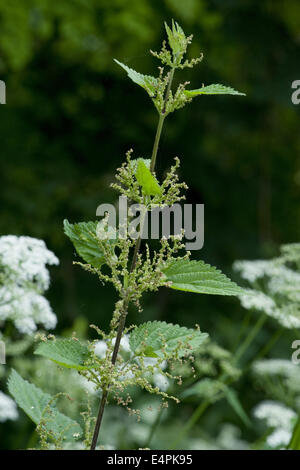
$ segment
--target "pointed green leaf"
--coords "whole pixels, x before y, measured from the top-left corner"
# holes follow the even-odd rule
[[[144,162],[142,159],[139,159],[137,165],[137,169],[135,175],[138,182],[142,188],[144,194],[147,195],[152,196],[156,195],[161,194],[161,189],[156,179]]]
[[[43,342],[40,343],[35,351],[35,354],[45,357],[53,361],[62,366],[79,370],[86,369],[88,368],[84,364],[89,354],[88,348],[84,345],[78,341],[73,339],[58,339],[58,340]]]
[[[141,73],[137,72],[119,61],[116,59],[113,60],[126,71],[128,76],[132,81],[140,86],[145,89],[148,93],[152,95],[155,94],[156,88],[158,84],[156,77],[141,74]]]
[[[73,435],[81,435],[82,431],[80,426],[78,423],[67,416],[59,412],[57,408],[52,403],[53,397],[22,378],[15,370],[12,370],[8,380],[8,387],[9,391],[21,409],[30,417],[33,422],[37,425],[43,420],[43,422],[47,431],[54,439],[59,439],[62,435],[67,440],[72,440],[75,436]]]
[[[170,287],[177,290],[190,291],[188,292],[222,295],[241,295],[245,291],[233,282],[225,275],[215,268],[201,261],[192,261],[179,259],[171,262],[163,271],[164,274],[167,280],[172,282]]]
[[[172,29],[168,26],[166,22],[165,23],[165,27],[168,38],[168,41],[174,55],[175,56],[181,55],[185,52],[186,48],[186,37],[184,32],[177,22],[174,22],[174,20],[172,20]]]
[[[84,261],[91,265],[95,268],[100,268],[105,262],[105,258],[101,249],[100,248],[96,230],[99,223],[98,221],[94,222],[83,222],[72,224],[67,221],[69,220],[64,220],[64,230],[65,234],[69,237],[73,244],[78,254],[82,257]],[[115,243],[114,239],[109,241],[112,243]]]
[[[207,333],[203,333],[198,330],[182,327],[164,322],[155,321],[153,322],[148,322],[140,325],[131,332],[129,341],[132,352],[137,356],[156,357],[165,357],[165,353],[170,357],[181,357],[194,352],[199,349],[199,348],[208,337]]]
[[[242,93],[237,91],[230,87],[225,86],[220,84],[213,84],[193,90],[185,90],[184,93],[185,93],[187,97],[192,98],[198,95],[203,95],[201,94],[208,95],[225,94],[236,95],[240,95],[245,96],[245,93]]]

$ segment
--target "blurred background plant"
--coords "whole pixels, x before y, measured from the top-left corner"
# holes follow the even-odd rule
[[[299,130],[299,108],[291,103],[291,82],[300,78],[299,52],[300,42],[299,26],[300,4],[295,0],[280,2],[197,0],[132,1],[104,0],[61,2],[34,0],[23,3],[12,1],[0,4],[0,77],[7,85],[7,105],[1,107],[1,234],[23,235],[43,239],[60,260],[60,266],[50,268],[52,283],[47,297],[58,319],[55,334],[69,338],[74,330],[80,338],[96,338],[87,326],[93,322],[107,330],[115,297],[109,286],[99,290],[98,281],[72,267],[73,251],[62,231],[62,219],[67,218],[72,221],[93,219],[98,204],[115,200],[117,196],[109,187],[115,170],[124,160],[124,154],[133,143],[138,154],[148,148],[150,155],[156,116],[142,90],[133,92],[132,85],[113,61],[113,57],[142,72],[155,74],[153,58],[144,50],[159,49],[163,35],[162,21],[177,20],[186,32],[195,34],[190,56],[205,55],[202,63],[193,72],[193,83],[224,83],[246,92],[247,99],[230,101],[223,97],[201,98],[201,105],[193,105],[170,117],[160,149],[157,174],[170,165],[176,153],[182,158],[181,178],[189,182],[188,203],[205,203],[205,244],[201,252],[192,254],[229,273],[234,260],[268,259],[278,257],[279,245],[299,240],[300,139]],[[290,327],[264,310],[257,314],[252,307],[244,310],[237,300],[161,291],[151,302],[145,298],[144,318],[182,323],[190,327],[199,322],[202,331],[209,331],[212,342],[197,360],[196,380],[190,373],[176,394],[181,395],[182,404],[161,411],[155,399],[151,404],[142,393],[136,398],[144,412],[140,424],[123,409],[109,407],[104,422],[107,447],[124,448],[150,446],[154,448],[243,448],[266,445],[267,436],[278,428],[266,422],[266,412],[255,411],[261,402],[272,400],[298,413],[297,386],[284,374],[258,374],[260,360],[284,360],[290,364],[292,342],[298,338],[298,300],[286,291],[290,280],[272,274],[256,280],[250,287],[271,299],[267,308],[294,309],[283,313],[284,320],[293,318]],[[45,390],[50,383],[54,393],[73,388],[72,374],[60,371],[41,359],[32,360],[32,335],[24,336],[14,327],[11,331],[12,345],[19,340],[27,344],[9,364],[1,367],[1,390],[6,395],[5,376],[11,364],[25,377]],[[36,437],[31,423],[20,410],[18,419],[0,422],[0,447],[12,449],[34,445]],[[68,400],[61,399],[61,407],[69,414],[78,412]],[[129,315],[129,322],[140,324],[140,315],[133,309]],[[86,400],[85,388],[78,385],[78,398],[76,404]],[[271,282],[281,290],[270,296]],[[0,409],[7,406],[0,395]],[[281,444],[276,435],[271,444]],[[177,431],[185,425],[180,439]],[[296,383],[298,367],[294,366]]]
[[[33,342],[32,335],[41,325],[47,330],[56,328],[57,319],[48,301],[44,296],[45,291],[49,288],[50,278],[47,265],[55,265],[59,264],[57,257],[47,248],[43,240],[22,236],[8,235],[0,237],[0,327],[1,355],[0,376],[3,382],[7,375],[8,367],[4,367],[3,362],[9,366],[17,363],[20,357],[30,350]],[[18,414],[16,404],[12,399],[0,391],[0,422],[18,419]]]

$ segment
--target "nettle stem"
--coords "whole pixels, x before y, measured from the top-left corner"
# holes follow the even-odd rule
[[[151,172],[154,172],[160,139],[164,122],[166,116],[165,114],[175,70],[173,67],[170,72],[169,79],[165,96],[163,108],[160,114],[155,137],[152,153],[150,168]],[[124,307],[121,314],[118,326],[117,334],[111,361],[113,365],[115,365],[119,351],[128,311],[128,303],[129,305],[128,297],[125,297],[124,303]],[[109,385],[104,389],[102,391],[102,395],[100,403],[95,427],[92,440],[91,449],[89,450],[95,450],[103,418],[105,408],[107,401],[109,389]],[[131,273],[135,268],[141,244],[141,237],[143,229],[145,214],[140,225],[140,235],[136,242],[130,270]]]
[[[165,116],[166,111],[166,107],[168,100],[174,75],[175,70],[173,67],[170,72],[168,84],[163,107],[162,112],[160,115],[154,142],[152,154],[150,168],[150,170],[153,174],[155,167],[157,154],[162,130],[164,122],[166,115]]]
[[[150,166],[150,170],[153,174],[155,168],[157,152],[158,152],[158,148],[162,130],[165,118],[165,116],[161,114],[160,115],[156,133],[153,149],[152,154],[151,162]]]
[[[91,446],[91,450],[95,450],[97,443],[98,438],[103,417],[105,406],[106,406],[109,389],[108,385],[107,388],[102,390],[102,395],[100,404],[96,423],[95,427]],[[115,365],[117,358],[120,346],[120,344],[125,325],[126,317],[127,315],[128,301],[125,300],[124,304],[124,308],[121,314],[120,321],[119,320],[117,335],[111,361],[113,365]]]

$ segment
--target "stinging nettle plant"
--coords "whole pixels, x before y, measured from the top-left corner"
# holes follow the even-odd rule
[[[41,438],[42,447],[47,448],[49,442],[54,441],[56,448],[63,448],[63,443],[84,438],[85,448],[94,450],[97,445],[105,407],[110,396],[133,413],[139,413],[130,408],[131,398],[127,391],[130,386],[138,386],[147,391],[161,396],[165,406],[168,399],[179,401],[176,397],[170,396],[153,383],[153,376],[158,373],[169,379],[181,382],[181,377],[172,375],[172,362],[192,360],[192,356],[209,336],[201,331],[198,325],[193,329],[158,321],[142,323],[138,326],[125,326],[129,305],[134,303],[141,312],[141,296],[147,291],[155,292],[161,287],[197,293],[224,295],[240,295],[243,290],[218,270],[202,261],[192,261],[182,242],[184,234],[161,239],[159,248],[155,251],[147,243],[141,252],[141,238],[124,237],[110,226],[106,215],[101,221],[82,222],[73,224],[64,220],[64,231],[72,242],[78,254],[84,262],[75,262],[88,272],[96,274],[102,283],[112,283],[118,294],[108,333],[92,325],[104,342],[102,354],[96,354],[95,341],[85,344],[76,338],[68,339],[43,338],[34,353],[50,359],[61,366],[73,369],[90,381],[102,392],[97,417],[92,417],[90,407],[83,413],[84,431],[78,423],[59,412],[55,405],[58,396],[52,397],[20,377],[14,370],[9,380],[9,390],[18,403],[37,425]],[[151,159],[132,158],[132,150],[127,152],[125,161],[116,174],[116,182],[111,186],[132,202],[142,204],[149,212],[156,207],[170,206],[184,199],[182,191],[188,187],[178,180],[177,170],[180,163],[178,157],[163,181],[159,181],[155,173],[155,166],[161,133],[165,119],[169,114],[181,108],[198,96],[222,94],[243,95],[232,88],[217,84],[203,86],[197,89],[188,89],[189,82],[180,83],[176,90],[172,89],[174,73],[179,69],[191,68],[201,62],[202,56],[191,60],[185,59],[187,48],[192,40],[192,35],[187,37],[180,26],[173,21],[171,27],[165,24],[168,44],[164,41],[160,52],[150,52],[161,62],[158,77],[144,75],[135,71],[117,60],[114,61],[124,69],[131,80],[143,88],[148,93],[159,115]],[[140,235],[143,231],[146,213],[140,219]],[[132,217],[128,213],[128,227]]]

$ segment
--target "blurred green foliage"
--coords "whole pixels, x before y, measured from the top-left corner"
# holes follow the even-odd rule
[[[194,57],[204,52],[204,61],[192,71],[183,72],[184,79],[191,80],[193,89],[209,83],[224,83],[247,93],[247,98],[201,97],[190,106],[168,118],[160,148],[157,171],[159,177],[177,154],[182,159],[181,176],[189,185],[188,202],[205,203],[205,247],[195,256],[221,268],[228,273],[233,260],[273,255],[280,243],[299,240],[300,143],[299,124],[299,108],[291,103],[291,82],[300,78],[300,36],[298,23],[300,4],[295,0],[282,2],[250,0],[184,0],[130,0],[78,0],[58,2],[47,0],[29,0],[25,2],[10,1],[0,3],[0,76],[7,85],[7,105],[0,107],[1,151],[1,234],[27,235],[44,239],[61,260],[60,267],[51,269],[52,281],[50,300],[59,320],[58,333],[73,327],[73,322],[81,317],[104,328],[108,326],[115,298],[112,291],[71,264],[75,254],[63,233],[62,222],[65,217],[72,221],[94,220],[99,203],[115,201],[118,195],[108,188],[116,169],[124,160],[125,152],[132,146],[139,157],[150,158],[157,116],[146,94],[131,83],[113,61],[114,57],[141,72],[155,74],[156,60],[144,51],[157,50],[164,36],[163,21],[177,20],[188,34],[195,34],[190,53]],[[232,330],[245,314],[236,300],[162,291],[156,296],[146,300],[142,320],[162,319],[192,325],[196,322],[222,347],[233,349],[236,340]],[[215,429],[217,413],[205,417],[207,426]],[[262,347],[271,332],[264,330],[255,348]],[[132,310],[128,321],[141,322],[141,315]],[[179,413],[183,422],[192,410],[183,408]],[[247,391],[247,379],[239,385]]]

